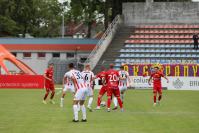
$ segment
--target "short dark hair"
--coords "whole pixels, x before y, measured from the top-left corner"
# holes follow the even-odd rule
[[[74,64],[73,63],[69,63],[68,66],[70,68],[74,68]]]
[[[122,66],[121,64],[120,69],[122,69],[123,71],[124,67],[123,64]]]
[[[50,63],[49,65],[48,63],[48,67],[52,65],[54,66],[54,63]]]
[[[112,69],[114,68],[114,64],[113,63],[108,66]]]
[[[159,67],[155,67],[153,68],[159,69]]]

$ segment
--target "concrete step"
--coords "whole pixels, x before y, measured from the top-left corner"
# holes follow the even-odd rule
[[[105,52],[100,59],[98,63],[94,69],[94,72],[99,72],[102,65],[103,63],[103,66],[109,66],[110,63],[114,63],[115,59],[120,55],[119,50],[120,52],[120,49],[124,48],[124,44],[125,40],[127,40],[129,38],[133,31],[133,27],[129,27],[123,26],[121,27],[120,27],[112,41],[109,45]]]

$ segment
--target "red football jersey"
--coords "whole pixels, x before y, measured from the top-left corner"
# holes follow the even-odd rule
[[[102,85],[104,86],[108,85],[106,83],[106,71],[103,71],[99,73],[95,76],[98,78],[101,78],[99,79],[104,81]]]
[[[154,72],[156,73],[152,73],[151,76],[153,79],[153,84],[156,85],[161,85],[161,77],[164,77],[164,74],[161,72]]]
[[[106,76],[107,86],[111,88],[114,87],[112,88],[118,87],[119,83],[119,72],[113,69],[111,69],[106,72]]]
[[[51,68],[47,68],[45,72],[46,77],[50,78],[48,79],[53,79],[54,70]],[[48,81],[50,80],[45,79]]]

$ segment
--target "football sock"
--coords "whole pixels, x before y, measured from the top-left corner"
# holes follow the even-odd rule
[[[61,101],[60,103],[63,107],[64,98],[61,98]]]
[[[111,102],[111,98],[108,98],[107,101],[107,108],[110,108]]]
[[[78,102],[77,108],[79,112],[80,110],[80,104]]]
[[[81,107],[82,115],[82,119],[85,120],[86,120],[86,109],[84,105],[79,106]]]
[[[91,107],[91,105],[93,101],[93,97],[90,97],[88,103],[88,107]]]
[[[73,105],[74,118],[74,120],[76,120],[77,122],[78,118],[78,109],[77,105]]]
[[[48,98],[49,93],[46,93],[44,97],[44,100],[46,100],[47,96]]]
[[[117,100],[120,107],[121,108],[123,108],[123,105],[121,100],[119,96],[117,99]]]
[[[156,103],[156,96],[154,96],[154,103]]]
[[[100,106],[101,100],[100,96],[99,98],[98,96],[97,102],[97,106]]]
[[[55,92],[52,92],[51,95],[50,99],[53,99]]]
[[[114,106],[117,107],[118,106],[118,102],[116,97],[114,97],[113,100]]]
[[[159,102],[161,100],[162,96],[163,95],[159,95],[158,100]]]
[[[123,103],[124,100],[124,94],[121,94],[121,99]]]

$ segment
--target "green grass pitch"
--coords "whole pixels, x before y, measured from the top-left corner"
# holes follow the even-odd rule
[[[161,105],[156,107],[152,106],[152,90],[128,90],[125,96],[125,100],[124,104],[125,112],[116,111],[106,112],[105,108],[92,112],[87,112],[88,122],[86,123],[78,122],[80,123],[73,123],[72,120],[73,115],[72,110],[72,98],[70,92],[65,98],[64,108],[59,107],[60,98],[61,94],[57,94],[55,97],[56,105],[49,104],[45,105],[41,103],[44,92],[44,90],[15,90],[11,89],[7,90],[0,90],[0,133],[199,133],[199,91],[164,91],[163,99]],[[97,91],[95,91],[95,99],[94,97],[93,109],[96,105],[96,101]],[[61,90],[57,90],[58,93]]]

